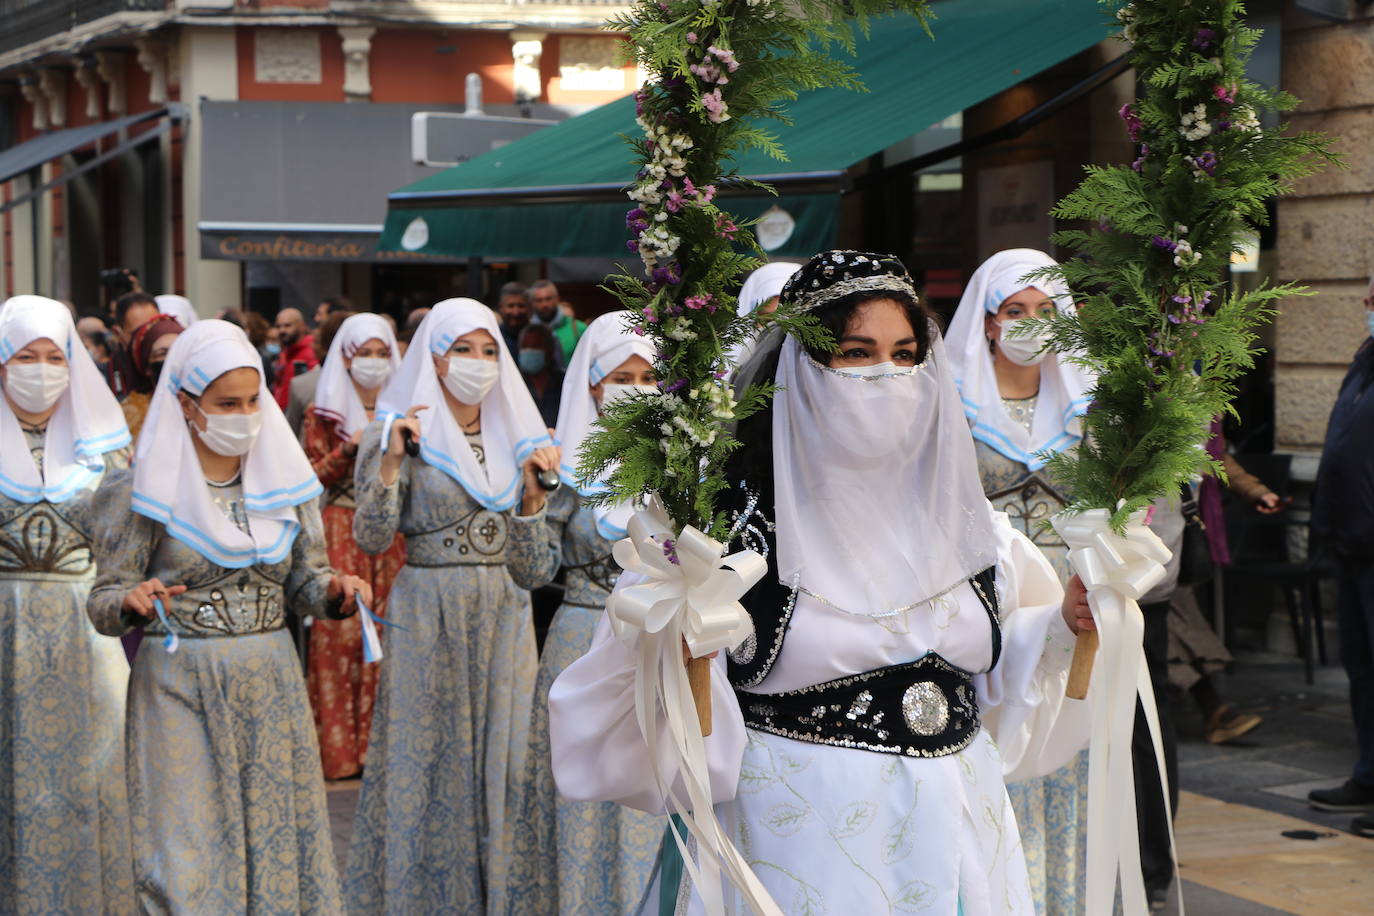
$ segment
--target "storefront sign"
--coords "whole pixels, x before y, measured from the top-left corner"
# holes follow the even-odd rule
[[[207,259],[250,261],[309,261],[387,263],[403,262],[422,263],[460,263],[462,259],[428,254],[417,251],[378,251],[379,233],[342,233],[234,231],[201,231],[201,255]]]

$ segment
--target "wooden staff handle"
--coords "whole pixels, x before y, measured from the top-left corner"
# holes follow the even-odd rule
[[[1098,650],[1099,638],[1097,630],[1085,630],[1078,633],[1066,689],[1066,697],[1083,701],[1087,695],[1096,654]]]
[[[701,728],[701,733],[704,738],[712,733],[711,673],[711,658],[690,658],[687,663],[687,674]]]

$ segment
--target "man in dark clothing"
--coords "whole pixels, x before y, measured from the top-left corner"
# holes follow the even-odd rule
[[[1331,412],[1313,499],[1312,534],[1338,559],[1340,566],[1338,621],[1342,662],[1348,675],[1358,757],[1351,778],[1339,787],[1310,791],[1309,804],[1324,811],[1374,812],[1374,392],[1369,391],[1374,383],[1374,277],[1365,304],[1369,334],[1356,352]],[[1374,837],[1374,817],[1367,813],[1356,817],[1351,828],[1358,834]]]
[[[500,319],[499,326],[508,350],[514,357],[519,347],[520,334],[530,322],[531,310],[527,291],[523,284],[513,281],[505,284],[500,288],[497,311]]]
[[[531,323],[520,334],[519,347],[515,354],[520,370],[546,426],[556,427],[565,373],[555,365],[555,340],[552,332],[546,325]]]
[[[152,294],[140,291],[124,293],[116,299],[113,309],[114,324],[112,333],[116,343],[104,368],[106,380],[116,397],[122,401],[133,389],[134,373],[129,347],[136,330],[159,314],[160,308]]]

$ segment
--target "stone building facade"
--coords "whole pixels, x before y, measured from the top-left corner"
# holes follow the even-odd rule
[[[1317,17],[1291,1],[1285,5],[1283,25],[1282,86],[1303,101],[1290,120],[1295,129],[1322,131],[1332,137],[1346,167],[1328,168],[1297,183],[1292,193],[1279,200],[1277,214],[1278,278],[1308,284],[1318,295],[1283,301],[1274,332],[1276,450],[1295,453],[1294,474],[1300,478],[1312,478],[1324,437],[1327,418],[1350,358],[1368,333],[1362,305],[1374,267],[1374,6],[1362,0],[1324,5],[1332,18]]]

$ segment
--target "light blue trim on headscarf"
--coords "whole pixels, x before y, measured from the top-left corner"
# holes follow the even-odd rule
[[[269,547],[261,551],[256,548],[232,549],[221,546],[208,534],[180,519],[172,517],[170,507],[142,494],[134,493],[132,503],[133,511],[163,525],[170,535],[203,556],[222,567],[238,569],[260,564],[268,565],[282,562],[288,558],[300,527],[299,521],[281,521],[282,530],[277,540]]]

